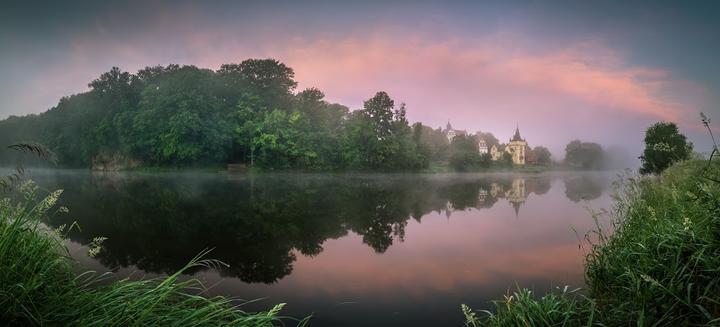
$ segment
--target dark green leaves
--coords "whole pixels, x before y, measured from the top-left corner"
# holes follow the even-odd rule
[[[687,142],[685,135],[679,133],[676,123],[666,122],[659,122],[650,127],[646,132],[644,141],[646,145],[645,149],[640,158],[642,162],[642,166],[639,171],[643,174],[656,174],[661,172],[675,162],[688,159],[692,152],[693,147],[691,143]]]

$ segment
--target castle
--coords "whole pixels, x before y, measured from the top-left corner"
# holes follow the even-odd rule
[[[493,160],[497,160],[501,159],[505,152],[511,155],[512,160],[515,165],[525,165],[526,161],[526,151],[528,147],[528,142],[520,136],[519,127],[518,125],[513,136],[510,140],[508,144],[493,145],[490,151]]]
[[[502,159],[505,153],[507,153],[511,156],[513,164],[518,165],[526,165],[526,156],[528,148],[528,142],[520,136],[519,127],[518,125],[514,134],[507,144],[494,144],[489,148],[487,142],[484,138],[476,137],[478,144],[478,149],[480,154],[490,154],[492,160],[496,161]],[[451,124],[448,121],[446,128],[443,132],[450,143],[454,137],[460,135],[468,135],[467,131],[453,129]]]

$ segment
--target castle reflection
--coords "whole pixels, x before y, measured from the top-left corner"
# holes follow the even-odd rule
[[[303,175],[281,174],[250,177],[245,175],[127,174],[54,174],[34,177],[45,189],[62,188],[66,190],[60,203],[70,208],[72,214],[53,217],[49,223],[54,226],[76,222],[82,228],[71,231],[67,237],[76,242],[87,245],[96,236],[108,237],[97,259],[108,269],[132,266],[147,272],[172,273],[183,267],[188,260],[204,249],[213,248],[213,257],[230,265],[220,269],[220,275],[234,277],[249,283],[273,283],[292,273],[296,255],[315,256],[322,253],[325,240],[341,238],[353,232],[377,253],[383,253],[395,243],[404,241],[406,225],[411,218],[419,222],[430,212],[444,213],[449,219],[455,211],[486,210],[500,203],[507,203],[516,217],[532,219],[532,214],[522,214],[521,209],[533,196],[542,196],[550,190],[555,180],[564,180],[566,197],[574,202],[600,195],[608,185],[603,179],[581,176],[559,178],[553,175]]]

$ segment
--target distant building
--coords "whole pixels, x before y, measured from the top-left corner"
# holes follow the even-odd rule
[[[501,160],[506,152],[511,156],[513,164],[518,165],[525,165],[527,162],[529,151],[528,143],[521,137],[518,126],[513,136],[507,144],[494,144],[490,147],[488,147],[488,143],[483,137],[475,136],[477,141],[479,154],[490,154],[492,160]],[[467,131],[454,129],[448,120],[446,127],[442,132],[447,138],[448,142],[452,142],[455,137],[459,135],[468,135]]]
[[[489,150],[486,142],[484,139],[480,138],[478,142],[478,147],[480,155],[489,153]]]
[[[503,153],[505,153],[505,145],[501,144],[497,145],[493,145],[490,149],[490,153],[492,161],[493,160],[498,160],[502,159]]]
[[[457,130],[452,128],[452,126],[448,120],[448,122],[446,126],[446,128],[443,132],[446,136],[448,140],[448,142],[452,142],[452,141],[455,136],[462,135],[467,135],[467,132],[464,130]]]
[[[515,133],[507,144],[494,145],[490,148],[490,152],[492,160],[499,160],[503,158],[504,152],[510,154],[512,159],[513,164],[518,165],[525,165],[526,161],[527,149],[529,149],[528,144],[525,139],[522,138],[519,131],[519,127],[516,127]]]

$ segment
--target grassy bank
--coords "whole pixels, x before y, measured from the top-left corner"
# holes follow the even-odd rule
[[[706,172],[707,162],[698,160],[675,165],[659,176],[645,178],[630,176],[620,180],[613,210],[607,214],[612,222],[612,235],[599,227],[586,238],[590,244],[585,269],[587,289],[580,292],[565,289],[540,297],[534,296],[529,290],[521,289],[496,302],[494,312],[477,313],[463,306],[468,326],[568,326],[593,325],[616,326],[623,325],[656,326],[720,325],[720,184],[707,179],[702,176],[719,176],[720,165],[714,164]]]
[[[86,326],[98,325],[137,326],[172,325],[183,326],[216,326],[221,325],[244,326],[273,326],[280,322],[277,314],[283,305],[279,305],[269,311],[258,313],[246,313],[241,310],[238,303],[223,297],[202,297],[203,285],[197,280],[179,281],[181,271],[164,279],[137,281],[122,280],[105,285],[98,285],[98,279],[89,273],[78,276],[73,273],[73,262],[69,257],[61,236],[66,227],[55,230],[48,229],[42,222],[50,214],[64,214],[68,209],[54,207],[61,191],[54,192],[40,201],[34,201],[37,189],[31,182],[23,182],[19,188],[20,197],[17,202],[6,198],[0,201],[0,325],[41,325]],[[194,265],[214,265],[218,262],[202,260],[198,257],[191,261],[187,268]]]

